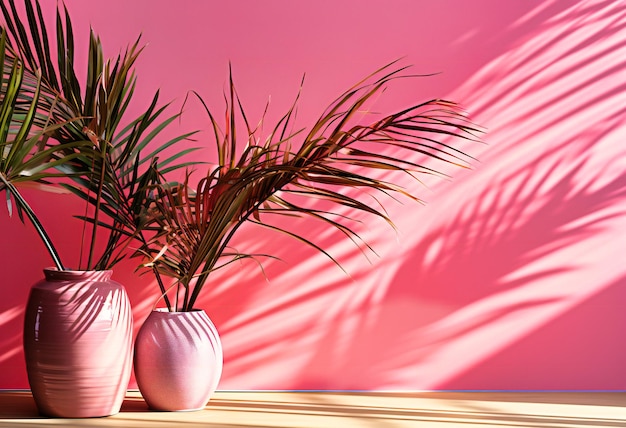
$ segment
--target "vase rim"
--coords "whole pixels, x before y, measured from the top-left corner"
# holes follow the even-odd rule
[[[112,275],[113,271],[109,269],[110,270],[74,270],[70,269],[64,270],[60,270],[55,267],[48,267],[43,269],[46,280],[108,280]]]
[[[152,312],[170,314],[180,314],[191,313],[204,312],[204,310],[202,309],[197,309],[195,308],[189,311],[171,311],[164,307],[159,307],[161,308],[156,308],[152,310]]]

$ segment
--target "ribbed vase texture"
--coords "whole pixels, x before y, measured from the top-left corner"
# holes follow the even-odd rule
[[[123,286],[111,279],[112,271],[59,271],[55,269],[45,269],[45,279],[32,286],[28,302],[25,319],[24,346],[28,376],[34,399],[39,410],[43,415],[72,418],[108,416],[119,412],[128,385],[132,364],[132,313],[127,294]]]
[[[151,312],[139,331],[135,345],[135,375],[141,394],[151,409],[166,411],[177,411],[196,410],[204,408],[215,391],[221,376],[223,363],[223,353],[217,330],[205,312],[201,310],[188,312],[169,312],[163,308]]]

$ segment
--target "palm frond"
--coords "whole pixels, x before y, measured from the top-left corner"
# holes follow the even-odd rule
[[[66,7],[56,9],[56,52],[52,51],[48,43],[49,33],[46,27],[38,0],[24,0],[27,22],[23,24],[13,0],[2,3],[7,36],[15,50],[10,57],[19,57],[23,64],[22,68],[26,84],[19,93],[24,103],[31,105],[38,90],[37,106],[32,123],[41,129],[48,124],[67,124],[60,127],[47,127],[46,137],[60,144],[61,150],[55,149],[56,156],[66,160],[54,166],[74,180],[73,191],[94,209],[84,219],[92,226],[90,237],[83,237],[84,245],[88,248],[85,262],[82,257],[78,264],[86,262],[85,269],[107,269],[121,259],[124,250],[128,245],[128,236],[141,240],[138,202],[146,202],[145,191],[153,182],[155,168],[162,168],[161,176],[196,163],[183,158],[196,149],[190,148],[165,157],[157,164],[156,159],[181,141],[189,139],[195,132],[185,133],[158,145],[157,139],[181,114],[165,115],[168,104],[160,105],[158,90],[144,113],[133,119],[128,117],[127,111],[134,94],[136,82],[134,67],[141,52],[140,37],[115,58],[105,59],[100,38],[91,30],[87,46],[87,73],[81,81],[75,69],[75,43],[71,19]],[[101,254],[96,254],[98,231],[103,223],[114,226],[104,230],[108,235]],[[85,140],[91,144],[72,145]]]
[[[60,152],[81,147],[85,143],[79,141],[50,147],[40,144],[45,138],[46,132],[53,132],[66,125],[66,123],[57,123],[38,130],[35,121],[40,93],[41,75],[36,72],[37,81],[34,85],[30,82],[28,91],[32,90],[30,102],[24,100],[24,66],[6,42],[7,32],[3,29],[0,38],[0,60],[3,66],[0,81],[0,191],[5,191],[8,213],[12,214],[14,200],[20,220],[24,221],[23,212],[32,223],[58,269],[64,268],[58,253],[45,229],[33,210],[24,198],[18,188],[20,184],[35,182],[45,184],[46,180],[57,175],[55,168],[72,161],[72,157],[58,157]]]
[[[136,254],[147,258],[149,267],[174,280],[185,289],[183,301],[173,309],[192,310],[211,272],[247,255],[227,251],[229,243],[239,228],[247,222],[285,234],[319,251],[341,266],[328,252],[309,239],[284,227],[264,220],[264,215],[283,215],[312,218],[331,226],[361,248],[362,238],[345,222],[353,219],[341,211],[360,212],[382,218],[394,227],[383,206],[375,207],[339,189],[351,188],[377,192],[390,196],[399,194],[420,202],[413,192],[376,176],[373,171],[406,173],[415,178],[417,174],[446,175],[423,160],[467,168],[472,159],[448,140],[479,141],[480,129],[472,124],[454,102],[436,99],[419,103],[364,125],[356,120],[375,97],[394,80],[415,76],[404,75],[406,67],[397,67],[395,62],[383,67],[338,97],[308,130],[291,130],[300,95],[263,140],[258,134],[259,127],[251,127],[234,85],[231,70],[228,93],[224,97],[226,105],[225,124],[223,130],[200,95],[195,93],[205,109],[217,143],[218,165],[207,171],[194,192],[189,189],[189,179],[175,187],[159,185],[148,214],[150,227],[157,230],[153,237]],[[297,203],[308,199],[320,199],[335,206],[335,210],[309,208]],[[242,135],[237,133],[238,113],[247,131]],[[237,137],[244,143],[238,147]]]

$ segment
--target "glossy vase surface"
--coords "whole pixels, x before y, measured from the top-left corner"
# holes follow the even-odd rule
[[[169,312],[165,309],[159,309],[151,312],[139,331],[135,345],[134,367],[137,383],[141,393],[150,408],[163,411],[184,411],[203,409],[215,391],[221,376],[223,363],[223,353],[217,330],[205,312],[201,310],[188,312]]]
[[[32,286],[25,315],[24,348],[29,382],[36,405],[42,415],[71,418],[96,417],[112,415],[119,412],[128,386],[132,365],[132,314],[129,300],[124,286],[110,279],[113,271],[59,271],[55,269],[45,269],[45,279]]]

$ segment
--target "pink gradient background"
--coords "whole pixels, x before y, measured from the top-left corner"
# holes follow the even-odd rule
[[[452,98],[465,106],[474,121],[486,127],[485,145],[463,146],[480,160],[471,171],[455,172],[453,180],[432,182],[427,190],[410,181],[400,181],[428,202],[426,206],[388,201],[386,207],[400,229],[398,235],[380,221],[368,221],[361,231],[381,256],[369,262],[349,243],[314,222],[294,222],[294,228],[314,235],[350,271],[350,278],[324,257],[286,237],[245,229],[238,239],[238,247],[275,254],[285,261],[264,263],[269,282],[252,262],[215,275],[201,303],[221,333],[226,359],[219,389],[550,390],[626,390],[626,311],[622,308],[626,297],[626,120],[626,3],[613,1],[390,0],[368,1],[198,1],[112,0],[97,2],[65,0],[75,23],[76,46],[84,57],[89,25],[101,36],[108,54],[113,55],[142,33],[147,46],[137,65],[139,80],[134,106],[138,113],[158,87],[176,112],[189,89],[195,89],[219,112],[230,60],[240,94],[252,119],[258,119],[270,95],[272,119],[291,104],[303,74],[307,73],[298,119],[302,126],[312,122],[333,98],[379,66],[402,56],[415,73],[442,73],[430,78],[400,83],[389,90],[376,106],[381,111],[404,108],[412,101],[435,97]],[[21,347],[21,330],[28,287],[42,277],[42,268],[52,264],[30,225],[23,226],[0,208],[0,257],[3,296],[0,306],[0,388],[28,388]],[[27,194],[58,245],[67,264],[75,263],[80,235],[77,223],[68,219],[81,205],[66,196]],[[158,294],[149,277],[138,277],[129,262],[115,272],[114,278],[127,286],[133,305],[137,329],[146,318]],[[201,140],[211,144],[206,117],[197,104],[190,104],[177,132],[202,129]],[[45,2],[45,12],[53,24],[54,2]],[[211,160],[210,149],[201,154]]]

